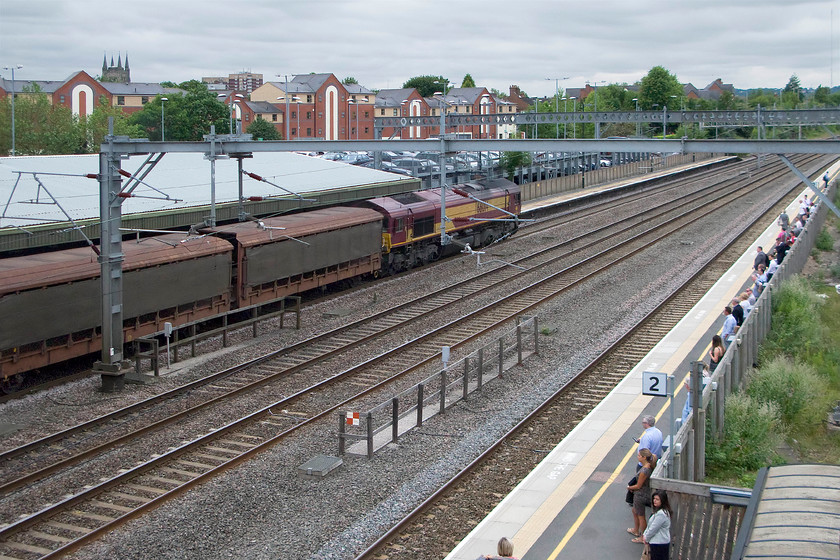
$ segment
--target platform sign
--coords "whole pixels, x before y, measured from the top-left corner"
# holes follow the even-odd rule
[[[660,372],[654,372],[646,371],[643,372],[642,389],[642,394],[646,395],[662,397],[668,397],[667,382],[668,374]]]

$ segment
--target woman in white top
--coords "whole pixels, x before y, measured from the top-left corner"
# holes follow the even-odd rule
[[[657,491],[653,493],[651,502],[653,513],[650,518],[646,529],[643,534],[643,541],[649,545],[650,549],[650,560],[668,560],[671,538],[670,534],[671,518],[672,512],[668,503],[667,494],[663,491]]]

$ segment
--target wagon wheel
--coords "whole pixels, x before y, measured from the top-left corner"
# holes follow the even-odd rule
[[[10,394],[20,390],[23,385],[24,379],[22,375],[18,374],[16,374],[3,378],[0,382],[0,391],[4,394]]]

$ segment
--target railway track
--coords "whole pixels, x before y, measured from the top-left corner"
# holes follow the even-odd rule
[[[622,204],[621,200],[626,200],[630,203],[644,192],[648,197],[677,188],[675,184],[693,183],[715,175],[723,174],[732,169],[739,169],[743,170],[749,167],[751,163],[740,161],[733,161],[720,164],[712,168],[701,170],[691,177],[679,180],[671,179],[662,184],[658,184],[648,188],[643,187],[641,191],[623,192],[609,195],[608,199],[600,199],[594,203],[586,203],[585,207],[592,212],[600,212],[616,204]],[[43,374],[48,380],[44,382],[33,382],[27,377],[17,386],[9,385],[14,389],[4,392],[0,390],[0,403],[18,399],[37,392],[65,383],[81,379],[92,374],[89,369],[71,375]],[[552,214],[552,220],[541,220],[539,224],[532,226],[528,235],[534,235],[542,230],[551,228],[557,223],[565,219],[574,219],[574,214],[580,209],[581,204],[568,204],[566,210]],[[311,303],[320,301],[324,298],[315,298]],[[399,276],[410,273],[410,271],[397,274]],[[246,324],[242,329],[250,328]]]
[[[458,346],[516,316],[613,263],[617,252],[624,257],[630,251],[639,251],[655,242],[651,237],[651,228],[647,227],[644,232],[636,234],[611,249],[601,251],[579,263],[564,268],[549,277],[514,293],[507,299],[493,303],[412,342],[412,350],[405,346],[384,354],[358,368],[328,376],[312,390],[361,373],[364,385],[370,387],[361,392],[352,391],[359,381],[352,382],[342,397],[330,396],[330,403],[325,404],[308,388],[228,424],[202,438],[176,448],[163,456],[142,464],[102,484],[64,500],[55,507],[47,509],[9,526],[0,533],[0,553],[25,553],[21,557],[51,557],[65,552],[164,501],[265,449],[299,428],[435,359],[440,345]],[[656,230],[673,231],[711,209],[709,200],[704,200],[698,209],[688,210],[656,226]],[[718,204],[725,204],[744,193],[716,194]],[[454,326],[463,327],[468,320],[473,322],[468,334],[451,335]],[[275,370],[278,366],[266,366],[265,357],[252,366]],[[572,272],[584,267],[591,269],[588,274],[580,273],[570,282]],[[291,408],[294,413],[281,415],[271,412],[283,407]],[[418,311],[410,310],[405,321],[415,321]],[[352,339],[336,340],[345,344],[356,344]],[[61,545],[50,550],[45,541]],[[225,386],[228,393],[235,389]]]
[[[767,220],[775,218],[787,206],[789,199],[783,198],[756,219],[743,227],[736,239],[714,256],[676,292],[645,316],[634,328],[595,359],[577,375],[422,503],[354,560],[419,560],[444,558],[474,527],[470,522],[456,528],[451,520],[481,520],[526,476],[537,466],[543,455],[522,453],[522,449],[551,449],[559,443],[690,310],[766,228]],[[787,195],[801,189],[797,184]]]
[[[498,284],[528,273],[513,268],[502,268],[488,271],[472,278],[407,302],[389,311],[356,322],[288,348],[221,372],[69,429],[0,454],[0,460],[6,467],[0,478],[0,496],[120,444],[185,418],[210,405],[227,399],[232,396],[256,390],[265,384],[299,371],[306,371],[318,364],[361,345],[375,336],[382,336],[406,324],[469,297],[474,297]],[[513,261],[514,265],[531,268],[550,265],[596,246],[597,242],[609,239],[613,242],[621,235],[627,235],[635,231],[650,231],[647,222],[659,221],[672,208],[706,204],[719,187],[713,184],[650,207],[643,213],[548,246],[529,255]],[[142,417],[145,426],[129,430],[124,429],[129,417],[137,424]],[[120,438],[104,439],[104,435],[118,428],[125,432]],[[161,407],[166,401],[178,408],[176,413],[169,412],[172,406]],[[43,468],[25,468],[39,463],[49,463]],[[541,234],[548,225],[541,223],[536,233]],[[769,168],[761,176],[762,181],[771,176]],[[754,176],[751,180],[754,188],[761,185]],[[743,181],[736,181],[735,187],[743,186]],[[272,365],[262,367],[269,359]]]

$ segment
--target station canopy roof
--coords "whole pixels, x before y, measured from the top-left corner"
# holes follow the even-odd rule
[[[68,217],[76,221],[99,218],[99,182],[83,175],[99,173],[99,154],[86,155],[24,156],[0,158],[0,230],[29,226],[50,222],[68,222]],[[253,153],[253,158],[243,159],[243,170],[256,174],[288,191],[305,196],[309,193],[325,193],[405,181],[406,177],[386,172],[289,152]],[[133,192],[134,197],[126,199],[122,206],[123,215],[165,211],[175,212],[211,204],[211,162],[201,153],[167,153]],[[216,204],[236,202],[239,198],[238,163],[236,159],[217,159],[215,167]],[[265,182],[243,175],[243,197],[295,198],[283,190]],[[136,176],[147,156],[135,156],[122,162],[121,168]],[[130,179],[123,178],[123,186]]]

